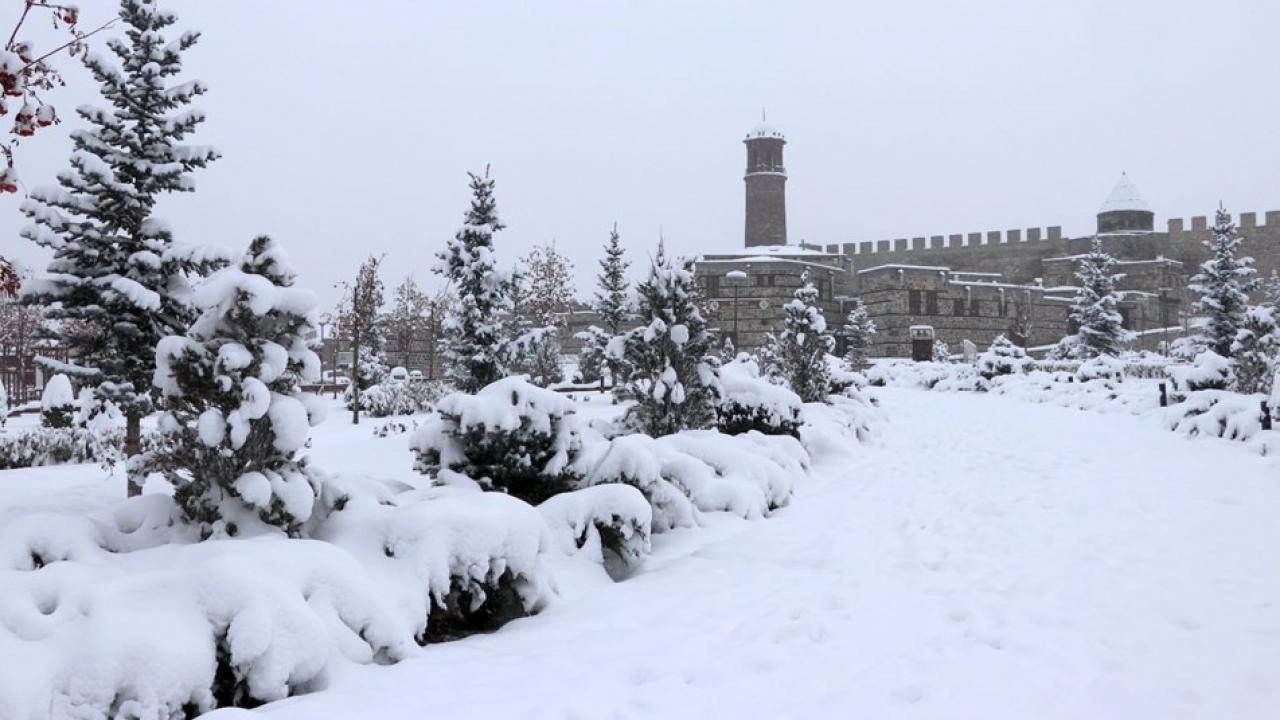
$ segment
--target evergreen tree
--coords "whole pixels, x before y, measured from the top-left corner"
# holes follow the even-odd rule
[[[506,348],[506,361],[509,372],[528,375],[533,384],[543,387],[564,380],[559,338],[560,329],[566,325],[573,301],[572,263],[557,251],[553,244],[536,247],[524,258],[522,271],[517,273],[514,280],[515,334]]]
[[[1252,258],[1237,256],[1241,239],[1228,213],[1221,206],[1217,211],[1211,237],[1204,242],[1212,256],[1201,265],[1200,271],[1191,280],[1188,288],[1201,295],[1192,308],[1197,317],[1194,322],[1201,344],[1221,356],[1230,358],[1236,335],[1243,323],[1248,304],[1248,293],[1257,286]]]
[[[499,316],[510,310],[511,280],[497,268],[492,234],[503,228],[497,213],[493,182],[487,171],[483,177],[470,173],[470,187],[474,195],[463,226],[438,256],[440,261],[435,270],[451,283],[455,296],[442,323],[442,346],[446,375],[460,391],[473,393],[506,375],[504,331]]]
[[[834,349],[835,341],[827,331],[825,318],[817,304],[819,295],[806,268],[801,277],[801,286],[795,291],[793,299],[784,305],[783,329],[779,334],[770,333],[766,342],[771,349],[768,355],[771,365],[769,369],[771,375],[782,378],[804,402],[826,402],[830,389],[830,374],[826,356]]]
[[[394,289],[391,309],[384,321],[384,334],[389,339],[394,339],[397,352],[395,357],[400,365],[409,368],[412,363],[412,354],[414,343],[425,336],[429,327],[431,307],[431,298],[419,288],[413,277],[409,275]]]
[[[1276,309],[1268,305],[1248,307],[1231,349],[1236,365],[1235,375],[1237,390],[1246,393],[1270,393],[1276,371],[1280,363],[1280,327],[1277,323]]]
[[[1094,236],[1090,251],[1081,257],[1076,276],[1080,284],[1074,299],[1069,317],[1077,324],[1078,330],[1071,343],[1077,347],[1076,357],[1091,358],[1101,355],[1117,356],[1131,335],[1123,329],[1123,319],[1117,308],[1121,296],[1114,288],[1123,275],[1112,272],[1116,262],[1114,258],[1103,250],[1100,238]]]
[[[932,360],[935,362],[950,362],[951,353],[948,345],[940,339],[935,339],[932,352]]]
[[[584,371],[584,378],[588,373],[599,379],[603,379],[603,368],[607,367],[612,382],[617,386],[625,374],[622,359],[609,356],[606,350],[609,342],[621,333],[623,327],[632,317],[632,305],[629,295],[629,283],[625,275],[630,263],[624,259],[625,251],[615,224],[610,234],[605,256],[600,262],[601,271],[597,278],[597,288],[592,307],[598,316],[603,327],[592,326],[577,336],[584,342],[580,366]]]
[[[46,277],[28,285],[23,301],[48,307],[48,319],[83,321],[57,324],[56,338],[72,351],[71,363],[56,366],[84,385],[93,385],[101,398],[117,405],[126,415],[125,455],[138,454],[141,418],[151,410],[150,382],[155,368],[155,345],[161,337],[184,330],[195,315],[189,301],[192,278],[225,265],[225,259],[213,251],[177,244],[167,226],[152,215],[159,195],[194,190],[191,172],[219,157],[215,149],[182,143],[206,117],[201,111],[184,108],[207,88],[200,81],[168,84],[181,70],[181,54],[197,43],[199,33],[187,31],[171,42],[162,33],[176,22],[175,14],[157,9],[154,0],[122,0],[119,15],[127,36],[106,43],[120,64],[101,54],[88,53],[84,61],[109,107],[81,106],[76,112],[91,127],[71,133],[74,148],[69,169],[58,176],[60,188],[37,190],[21,209],[33,223],[21,232],[24,237],[55,252]]]
[[[161,472],[175,488],[174,498],[188,519],[200,525],[205,536],[216,533],[236,534],[238,524],[254,516],[295,536],[311,513],[320,485],[306,458],[298,456],[306,443],[310,426],[320,421],[321,406],[300,391],[300,384],[319,379],[321,362],[310,346],[317,334],[313,321],[314,296],[294,286],[295,274],[282,250],[268,236],[255,238],[239,265],[219,271],[198,289],[193,300],[202,312],[186,334],[163,338],[157,348],[156,387],[161,391],[165,412],[160,423],[162,433],[156,448],[130,463],[130,476],[140,478],[151,472]]]
[[[860,369],[866,365],[867,354],[872,338],[876,332],[874,322],[869,318],[866,306],[859,298],[854,298],[852,307],[847,316],[842,330],[846,340],[846,359],[855,370]]]
[[[717,359],[711,354],[711,338],[704,319],[694,303],[694,273],[692,260],[670,261],[661,241],[647,279],[638,286],[639,316],[645,324],[615,337],[608,347],[611,358],[624,360],[630,372],[626,384],[614,388],[619,397],[634,399],[635,403],[628,411],[625,421],[630,427],[654,437],[667,435],[687,429],[711,427],[714,423],[720,394]]]
[[[379,318],[381,308],[384,303],[384,287],[379,275],[381,256],[370,256],[360,266],[354,283],[345,285],[346,292],[339,311],[339,331],[345,335],[352,352],[352,377],[349,389],[348,407],[352,410],[352,424],[358,424],[361,407],[360,393],[379,383],[386,374],[386,366],[382,356],[382,330]]]

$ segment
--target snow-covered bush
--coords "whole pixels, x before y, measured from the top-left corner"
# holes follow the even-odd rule
[[[794,392],[761,378],[757,363],[745,356],[720,368],[720,376],[722,394],[717,410],[716,428],[725,434],[735,435],[754,430],[765,434],[798,436],[801,419],[802,401]]]
[[[876,333],[875,323],[870,318],[866,306],[858,296],[852,299],[852,306],[846,318],[845,324],[842,329],[846,344],[846,353],[845,358],[854,370],[861,370],[865,365],[872,338]]]
[[[865,375],[852,369],[849,362],[845,359],[832,355],[827,355],[828,374],[830,386],[829,390],[831,395],[839,395],[852,396],[868,386],[869,382]]]
[[[951,356],[949,345],[940,339],[935,339],[932,348],[932,361],[942,363],[950,362]]]
[[[976,366],[980,375],[985,379],[989,380],[998,376],[1024,372],[1030,362],[1024,349],[1012,343],[1004,334],[1000,334],[993,341],[986,352],[979,354],[976,362]]]
[[[80,390],[78,398],[78,407],[76,416],[74,421],[76,426],[99,432],[108,432],[115,428],[122,428],[124,423],[124,417],[113,403],[97,396],[93,389],[87,387]]]
[[[570,467],[581,446],[572,401],[559,393],[532,385],[522,377],[509,377],[491,384],[474,395],[454,392],[438,401],[435,411],[413,435],[409,445],[417,457],[414,466],[417,471],[441,479],[446,472],[457,473],[476,481],[482,488],[501,491],[535,504],[572,487],[574,475]]]
[[[41,423],[44,428],[66,428],[73,425],[75,413],[74,396],[70,379],[64,374],[58,373],[49,378],[42,391],[41,398]]]
[[[429,381],[400,381],[387,379],[382,382],[369,388],[361,393],[361,409],[376,418],[404,415],[410,415],[430,410],[434,402],[444,394],[444,386],[440,383]]]
[[[905,359],[883,359],[876,362],[866,373],[867,382],[873,387],[902,387],[926,389],[935,389],[941,391],[968,391],[985,389],[987,384],[972,364],[952,363],[917,362]]]
[[[175,497],[188,519],[199,525],[206,536],[217,533],[235,534],[254,517],[296,536],[313,510],[320,480],[300,452],[308,441],[309,427],[323,420],[323,407],[314,396],[301,393],[300,384],[320,378],[320,360],[308,344],[316,335],[313,313],[314,295],[293,286],[295,274],[282,250],[268,236],[255,237],[240,264],[218,271],[196,290],[193,302],[203,311],[185,336],[168,336],[157,345],[155,384],[163,396],[165,411],[159,422],[161,445],[130,462],[130,478],[137,485],[149,473],[161,473],[175,488]]]
[[[632,486],[619,484],[594,486],[555,495],[537,506],[566,553],[572,554],[580,551],[596,553],[607,567],[617,567],[611,575],[622,575],[638,566],[649,553],[653,510],[644,495]]]
[[[1099,379],[1110,380],[1123,380],[1125,373],[1125,363],[1114,355],[1099,354],[1081,363],[1075,374],[1076,379],[1081,382]]]
[[[109,463],[118,456],[123,442],[123,430],[117,429],[105,431],[69,426],[56,428],[48,427],[34,428],[23,431],[12,431],[0,434],[0,470],[63,464],[73,464],[89,462]]]
[[[518,334],[505,345],[506,365],[511,374],[525,374],[530,382],[540,387],[548,387],[564,380],[564,372],[558,335],[558,329],[554,324],[526,330]]]
[[[1170,370],[1175,388],[1188,391],[1209,390],[1225,390],[1231,388],[1235,381],[1235,374],[1232,362],[1209,349],[1197,355],[1191,366],[1181,366]]]

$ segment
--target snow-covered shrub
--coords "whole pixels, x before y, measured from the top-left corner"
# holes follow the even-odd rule
[[[1275,308],[1265,305],[1248,307],[1231,348],[1233,358],[1236,364],[1236,389],[1245,393],[1270,393],[1272,382],[1280,356],[1280,331],[1275,314]]]
[[[41,398],[41,423],[44,428],[67,428],[73,424],[75,413],[74,396],[70,379],[64,374],[58,373],[49,378],[42,391]]]
[[[223,532],[233,534],[254,517],[296,536],[313,510],[320,479],[300,452],[308,441],[309,427],[323,420],[323,407],[314,396],[301,393],[301,382],[319,379],[321,362],[308,344],[315,335],[312,293],[293,287],[295,274],[282,250],[268,236],[255,237],[240,264],[218,271],[196,290],[193,301],[203,311],[185,336],[168,336],[157,345],[155,384],[163,396],[166,411],[160,420],[161,445],[130,462],[130,478],[137,485],[149,473],[161,473],[175,488],[175,497],[189,520],[198,524],[206,535]]]
[[[1030,362],[1024,349],[1012,343],[1004,334],[1000,334],[993,341],[986,352],[979,354],[976,362],[976,366],[980,375],[986,380],[990,380],[994,377],[1024,372]]]
[[[459,473],[477,482],[483,488],[505,492],[534,504],[572,488],[574,475],[570,467],[581,446],[572,402],[562,394],[532,385],[522,377],[509,377],[490,384],[475,394],[453,393],[438,401],[435,411],[413,435],[410,445],[416,457],[414,468],[419,472],[439,478],[445,472]]]
[[[716,428],[721,432],[734,435],[754,430],[765,434],[797,436],[801,422],[801,400],[796,394],[761,377],[757,363],[745,356],[720,368],[720,375],[722,394],[717,410]]]
[[[829,387],[830,394],[852,396],[868,386],[869,382],[865,375],[852,369],[846,359],[829,354],[826,359],[828,367]]]
[[[416,421],[390,420],[382,423],[374,427],[372,434],[376,437],[383,438],[406,433],[412,430],[416,430],[419,425]]]
[[[1226,390],[1233,386],[1235,379],[1234,369],[1231,361],[1211,350],[1206,350],[1197,356],[1191,365],[1171,368],[1170,372],[1175,388],[1188,391],[1209,390]]]
[[[616,563],[621,575],[638,566],[649,553],[653,510],[643,494],[630,485],[613,484],[588,487],[554,496],[540,504],[538,508],[565,551],[571,554],[581,551],[596,553],[607,566]]]
[[[89,462],[109,463],[117,457],[123,442],[123,431],[119,429],[104,431],[70,426],[56,428],[44,427],[21,431],[11,431],[0,435],[0,470],[62,464],[73,464]]]
[[[1163,425],[1168,429],[1192,437],[1215,437],[1233,440],[1249,440],[1262,433],[1262,414],[1258,396],[1215,390],[1188,393],[1185,399],[1166,408],[1159,409]]]
[[[945,342],[940,339],[935,339],[932,349],[932,361],[942,363],[950,362],[951,356],[949,347]]]
[[[444,394],[444,389],[441,383],[430,381],[401,381],[388,379],[361,392],[361,409],[376,418],[403,415],[410,415],[430,410],[434,402]]]
[[[587,446],[576,460],[573,470],[580,477],[579,486],[584,487],[615,483],[630,485],[641,491],[652,507],[652,527],[654,532],[661,532],[678,527],[692,527],[696,525],[697,510],[685,491],[664,476],[661,451],[654,438],[639,434],[621,436],[606,442]]]
[[[1113,355],[1099,354],[1080,364],[1075,374],[1076,379],[1080,382],[1101,379],[1118,381],[1123,379],[1125,374],[1125,363]]]
[[[867,383],[874,387],[901,387],[927,389],[935,389],[941,391],[969,391],[985,389],[987,385],[986,381],[980,377],[975,366],[961,363],[917,362],[905,359],[883,359],[876,362],[866,373]]]
[[[606,372],[608,357],[606,352],[608,344],[612,337],[599,327],[591,326],[586,330],[576,333],[575,338],[583,342],[578,357],[577,373],[572,380],[580,384],[594,384],[602,381]]]

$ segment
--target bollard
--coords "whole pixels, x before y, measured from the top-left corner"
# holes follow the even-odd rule
[[[1160,399],[1160,407],[1167,407],[1168,402],[1167,393],[1166,383],[1159,383]]]
[[[1262,418],[1261,419],[1261,426],[1263,430],[1272,430],[1272,418],[1270,409],[1267,401],[1263,400],[1261,403]]]

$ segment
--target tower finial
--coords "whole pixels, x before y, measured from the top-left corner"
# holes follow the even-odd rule
[[[762,123],[767,121],[766,109],[763,105],[761,109],[761,113]]]

